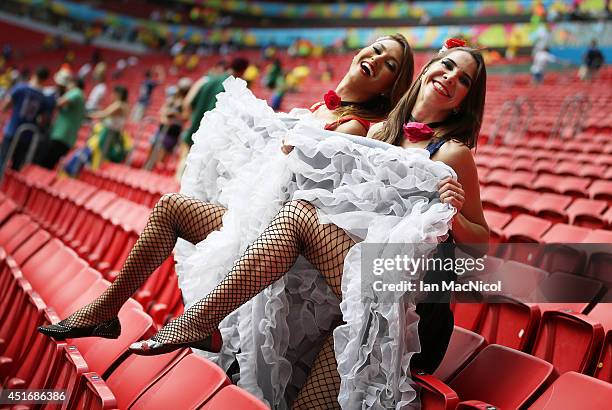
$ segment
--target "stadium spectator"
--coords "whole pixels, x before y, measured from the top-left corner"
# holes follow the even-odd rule
[[[88,112],[96,111],[100,109],[100,105],[106,93],[107,87],[103,73],[98,76],[94,76],[95,85],[94,85],[89,94],[86,102],[85,107]]]
[[[127,102],[128,98],[128,90],[123,86],[115,86],[113,90],[114,101],[103,110],[88,114],[91,119],[102,120],[102,128],[97,138],[97,149],[100,149],[101,158],[109,160],[113,162],[120,162],[124,160],[128,150],[129,146],[123,134],[124,127],[128,114],[129,107]]]
[[[181,162],[182,164],[192,144],[193,146],[192,134],[198,129],[203,116],[206,112],[211,110],[215,107],[216,101],[216,95],[223,90],[223,82],[231,75],[237,77],[241,77],[247,68],[249,63],[246,59],[238,57],[233,60],[225,71],[219,74],[213,74],[204,77],[194,83],[184,100],[183,105],[183,115],[191,114],[191,122],[190,126],[183,134],[181,148]],[[177,175],[182,174],[182,168],[180,165],[177,170]]]
[[[176,86],[169,87],[166,100],[160,111],[160,123],[159,128],[151,142],[150,155],[156,155],[152,162],[156,164],[163,162],[167,155],[172,154],[177,144],[183,127],[184,119],[182,114],[183,106],[183,101],[193,82],[190,78],[185,77],[180,79]]]
[[[57,100],[58,113],[52,124],[49,145],[45,156],[41,165],[49,169],[54,169],[61,157],[67,154],[76,142],[79,130],[85,116],[85,110],[83,88],[83,80],[71,77],[67,79],[67,85],[66,92]]]
[[[137,103],[132,113],[131,120],[134,122],[139,122],[143,117],[150,103],[153,90],[161,83],[165,80],[165,76],[160,67],[156,67],[155,70],[147,70],[145,73],[145,78],[140,87]],[[156,79],[153,78],[154,71],[156,74]]]
[[[264,81],[265,85],[268,89],[275,90],[277,82],[283,75],[282,64],[279,58],[275,58],[272,63],[271,63],[266,67]]]
[[[53,108],[52,100],[43,93],[43,83],[49,78],[49,70],[45,67],[40,67],[36,71],[28,83],[22,83],[18,84],[11,89],[0,105],[0,110],[5,111],[12,107],[12,114],[4,129],[4,137],[0,146],[0,168],[1,170],[7,161],[13,160],[12,165],[13,169],[19,170],[25,161],[30,144],[32,136],[29,132],[21,136],[15,148],[12,158],[7,158],[9,148],[18,131],[21,126],[28,125],[35,126],[41,133],[41,125],[47,123]]]
[[[583,60],[583,64],[579,71],[580,78],[583,80],[590,81],[594,78],[603,65],[605,61],[603,54],[599,48],[597,42],[594,38],[591,42],[590,47],[585,54]]]
[[[557,57],[550,53],[548,47],[544,47],[543,49],[536,51],[533,57],[533,62],[530,70],[532,74],[533,82],[536,84],[540,84],[543,80],[545,72],[545,69],[548,63],[559,62],[561,61]]]

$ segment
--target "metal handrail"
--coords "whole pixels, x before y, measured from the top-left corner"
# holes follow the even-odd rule
[[[128,157],[126,161],[126,165],[131,166],[133,160],[133,156],[140,142],[141,136],[144,132],[143,131],[145,124],[150,123],[156,123],[159,121],[155,117],[148,115],[143,118],[139,123],[139,127],[137,129],[135,133],[132,137],[134,146]]]
[[[519,97],[514,100],[509,100],[505,101],[500,112],[497,117],[494,129],[489,139],[489,143],[493,143],[500,135],[505,144],[513,138],[520,138],[524,136],[533,115],[534,107],[531,101],[525,97]],[[500,131],[502,127],[503,123],[507,117],[507,127],[502,136]],[[521,127],[518,130],[519,123]],[[526,114],[526,119],[523,118]]]
[[[10,144],[5,158],[0,170],[0,183],[3,179],[6,168],[11,161],[19,141],[26,131],[32,132],[32,138],[23,165],[25,166],[31,163],[39,143],[41,134],[39,128],[33,124],[22,124],[17,129]]]
[[[157,161],[157,158],[160,151],[163,143],[163,139],[170,127],[170,124],[164,124],[158,132],[159,137],[158,137],[153,146],[149,157],[145,163],[143,168],[150,171],[154,168]]]
[[[514,111],[516,113],[517,108],[514,101],[510,100],[504,101],[504,103],[497,117],[493,131],[489,139],[489,143],[494,143],[500,131],[502,124],[502,122],[510,110]]]
[[[573,96],[567,96],[564,100],[559,111],[557,118],[549,136],[549,140],[557,137],[569,139],[574,137],[578,133],[582,131],[584,123],[584,119],[590,109],[591,105],[589,98],[582,94],[578,94]],[[571,129],[571,135],[565,137],[563,131],[567,129]]]
[[[526,106],[527,108],[527,114],[526,120],[522,120],[522,126],[519,133],[517,137],[519,138],[523,138],[525,134],[533,116],[534,109],[534,105],[528,98],[524,97],[518,97],[515,102],[518,108],[522,118],[523,111],[523,107]]]

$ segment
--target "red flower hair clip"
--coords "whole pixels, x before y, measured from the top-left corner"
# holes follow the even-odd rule
[[[432,137],[434,133],[433,129],[426,124],[418,122],[408,122],[403,125],[403,131],[405,139],[407,139],[412,143],[428,140]]]
[[[330,110],[334,110],[341,106],[341,102],[342,102],[340,97],[335,91],[331,90],[330,90],[323,96],[326,107]]]
[[[443,47],[440,49],[439,53],[441,53],[453,48],[459,47],[463,47],[467,45],[467,43],[465,40],[458,38],[449,38],[443,43]]]

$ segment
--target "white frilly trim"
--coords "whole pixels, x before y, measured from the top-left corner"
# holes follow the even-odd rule
[[[223,228],[195,246],[183,241],[176,246],[179,281],[187,307],[203,297],[214,288],[245,250],[265,228],[284,202],[293,199],[306,199],[318,207],[322,223],[334,222],[360,243],[353,247],[345,260],[342,288],[343,300],[340,304],[319,274],[305,259],[301,258],[288,274],[231,314],[219,325],[225,343],[221,354],[202,353],[227,369],[237,357],[241,370],[238,384],[275,408],[288,409],[287,399],[307,377],[296,362],[311,363],[321,341],[341,316],[345,323],[334,331],[336,356],[342,381],[339,401],[343,408],[407,408],[417,395],[410,384],[409,363],[411,355],[420,350],[417,331],[418,317],[414,311],[414,295],[403,295],[398,303],[381,303],[373,292],[363,301],[361,269],[361,252],[363,243],[392,243],[421,244],[404,248],[404,253],[433,251],[439,237],[446,234],[455,209],[440,203],[437,197],[437,182],[454,173],[447,165],[430,161],[426,150],[405,150],[385,144],[321,130],[321,123],[304,111],[282,114],[274,113],[265,102],[255,98],[240,80],[229,78],[214,110],[207,113],[194,137],[180,191],[200,199],[221,204],[228,209],[223,218]],[[282,138],[296,147],[288,157],[279,152]]]

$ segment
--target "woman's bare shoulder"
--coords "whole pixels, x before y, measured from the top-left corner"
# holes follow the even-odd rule
[[[386,122],[387,121],[383,121],[376,123],[372,124],[368,132],[367,137],[368,138],[374,138],[375,135],[382,130]]]

